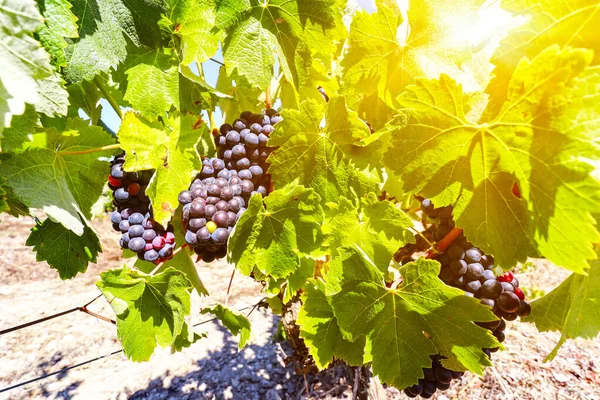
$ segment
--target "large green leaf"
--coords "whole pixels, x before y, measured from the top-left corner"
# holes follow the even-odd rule
[[[101,280],[96,283],[117,315],[117,332],[125,353],[132,361],[148,361],[157,346],[181,348],[182,342],[189,341],[189,329],[185,318],[190,312],[190,293],[192,286],[183,273],[170,268],[153,276],[123,267],[123,269],[111,270],[101,274]]]
[[[199,140],[202,133],[207,134],[206,129],[202,129],[202,120],[192,115],[179,115],[175,114],[165,120],[166,126],[156,123],[148,123],[141,119],[133,112],[127,112],[119,129],[118,136],[122,148],[128,154],[124,167],[126,171],[134,171],[154,169],[155,173],[146,191],[152,202],[155,220],[165,227],[170,220],[178,206],[178,194],[182,191],[187,189],[201,165],[200,157],[195,146]]]
[[[440,268],[438,261],[420,259],[401,268],[403,281],[396,289],[386,287],[377,268],[363,257],[361,262],[356,258],[361,256],[358,249],[347,249],[356,254],[350,258],[353,262],[343,266],[341,270],[341,291],[332,297],[331,304],[341,330],[349,340],[357,340],[363,336],[367,337],[367,356],[372,358],[373,371],[383,382],[402,388],[416,383],[418,378],[422,378],[422,368],[431,367],[430,355],[439,354],[449,358],[442,362],[447,367],[454,370],[469,370],[482,374],[483,366],[492,365],[482,349],[499,346],[490,332],[474,324],[473,321],[485,322],[495,320],[495,316],[488,307],[479,304],[478,300],[464,295],[464,291],[446,286],[437,278]]]
[[[264,2],[257,0],[217,0],[217,11],[216,26],[227,33],[223,46],[223,54],[227,70],[230,74],[235,70],[246,78],[251,85],[265,89],[270,82],[274,66],[277,60],[288,80],[296,84],[306,68],[311,65],[311,60],[314,55],[330,55],[335,49],[335,41],[344,31],[336,0],[313,0],[309,1],[289,0],[275,0]]]
[[[330,304],[331,297],[327,297],[325,291],[325,281],[319,280],[310,280],[306,287],[307,291],[296,321],[300,328],[300,335],[303,339],[315,361],[316,366],[320,369],[325,369],[334,359],[341,359],[351,365],[362,365],[364,360],[365,338],[361,337],[354,342],[344,339]]]
[[[107,161],[100,161],[99,157],[108,156],[114,153],[113,149],[103,150],[102,147],[114,144],[114,139],[101,128],[93,126],[80,119],[69,119],[65,130],[60,132],[50,129],[31,135],[31,141],[23,141],[22,148],[15,153],[3,154],[3,161],[0,165],[0,174],[8,179],[8,184],[14,193],[27,207],[41,209],[54,221],[60,222],[64,227],[82,236],[86,224],[85,220],[91,217],[91,209],[102,193],[106,180],[108,165]]]
[[[256,266],[264,274],[277,278],[284,278],[300,267],[300,255],[307,255],[318,248],[320,244],[320,230],[323,218],[323,211],[319,204],[320,199],[313,189],[303,187],[294,182],[287,186],[271,193],[263,200],[261,196],[256,194],[251,197],[248,207],[237,223],[234,231],[229,241],[230,259],[242,273],[249,275]]]
[[[374,194],[370,193],[368,197],[363,198],[359,207],[354,206],[351,201],[340,197],[337,204],[329,204],[330,208],[327,213],[328,218],[322,231],[329,234],[329,244],[332,257],[337,256],[337,250],[343,246],[351,247],[357,244],[381,271],[386,271],[394,253],[405,244],[414,241],[414,235],[407,229],[413,225],[411,219],[401,210],[388,201],[379,201]]]
[[[527,16],[526,22],[511,31],[496,50],[492,62],[497,66],[493,73],[494,78],[487,90],[495,107],[489,107],[497,112],[501,108],[508,91],[509,82],[522,57],[534,58],[547,47],[554,44],[582,47],[594,50],[594,65],[600,61],[600,54],[597,50],[600,46],[600,38],[597,33],[597,28],[600,24],[600,3],[596,0],[567,0],[563,1],[543,0],[513,0],[502,2],[502,8],[517,15]]]
[[[524,321],[535,323],[539,331],[558,331],[562,334],[560,340],[546,359],[551,360],[557,355],[559,349],[566,340],[580,337],[588,339],[594,339],[600,331],[600,309],[599,305],[600,299],[600,261],[594,260],[591,264],[587,277],[576,273],[570,276],[557,287],[549,293],[532,303],[532,312]]]
[[[276,187],[299,178],[300,184],[313,188],[321,197],[324,202],[330,201],[336,202],[340,196],[349,196],[353,193],[361,195],[375,190],[378,176],[367,170],[361,170],[356,168],[350,157],[364,145],[360,142],[371,135],[366,124],[357,117],[355,112],[347,109],[344,98],[331,98],[328,104],[321,104],[313,99],[302,102],[299,110],[287,109],[282,111],[283,121],[276,125],[276,129],[270,136],[269,145],[277,148],[269,158],[270,165],[269,169]],[[355,161],[361,162],[360,156]],[[325,124],[321,126],[324,118]]]
[[[250,338],[251,332],[251,326],[248,318],[239,312],[221,304],[216,304],[216,305],[208,307],[202,309],[201,314],[214,314],[234,336],[240,335],[238,347],[240,350],[244,347]]]
[[[62,87],[50,63],[50,57],[30,34],[44,22],[33,0],[5,0],[0,8],[0,57],[2,64],[0,71],[0,131],[6,126],[10,126],[11,115],[19,115],[24,112],[26,103],[33,104],[40,107],[39,111],[52,115],[56,113],[66,114],[66,103],[67,93]]]
[[[71,10],[72,6],[67,0],[37,0],[37,3],[45,20],[44,25],[40,26],[37,31],[40,41],[46,50],[51,55],[53,65],[61,67],[66,66],[65,49],[67,45],[65,38],[76,38],[79,36],[77,23],[77,19]]]
[[[350,28],[347,53],[342,61],[344,89],[350,96],[375,95],[389,106],[396,108],[395,98],[404,91],[405,87],[414,82],[415,78],[426,76],[433,78],[438,77],[441,72],[455,76],[466,74],[458,66],[472,57],[469,38],[465,37],[458,39],[456,34],[466,26],[475,24],[478,19],[476,12],[482,0],[467,0],[443,2],[430,0],[419,0],[411,1],[407,12],[408,22],[401,26],[404,21],[402,14],[395,0],[379,0],[377,4],[377,12],[370,14],[364,11],[358,11],[353,18]]]
[[[79,30],[79,39],[67,39],[69,44],[65,50],[67,65],[65,72],[66,79],[69,83],[91,80],[98,74],[102,72],[108,72],[110,68],[116,68],[118,64],[125,60],[128,50],[128,45],[140,46],[145,45],[153,48],[162,42],[158,21],[165,10],[165,5],[162,1],[146,0],[117,0],[111,1],[75,0],[70,3],[73,5],[72,12],[78,18]]]
[[[418,80],[398,101],[413,114],[407,128],[391,129],[391,146],[383,160],[385,165],[401,176],[407,192],[420,193],[430,198],[437,207],[455,203],[454,215],[458,227],[463,228],[468,239],[488,253],[494,255],[497,265],[509,267],[529,256],[543,255],[557,264],[581,273],[587,266],[586,259],[595,258],[592,243],[600,241],[600,237],[590,213],[600,212],[600,182],[591,175],[600,156],[599,133],[600,109],[599,105],[600,71],[594,68],[584,69],[591,59],[591,52],[580,49],[563,49],[554,46],[547,49],[533,60],[523,59],[512,77],[509,93],[501,112],[492,120],[484,120],[476,123],[465,118],[471,106],[468,98],[464,97],[460,86],[446,76],[436,80]],[[521,195],[514,189],[518,185]]]
[[[27,246],[33,246],[33,249],[36,253],[36,259],[38,262],[45,261],[53,268],[57,270],[61,279],[70,279],[75,277],[79,273],[84,273],[89,262],[97,262],[97,254],[102,251],[99,238],[89,226],[86,226],[83,234],[79,236],[64,227],[64,226],[47,218],[44,222],[33,227],[30,235],[26,243]]]
[[[173,26],[172,32],[180,38],[181,60],[181,64],[186,66],[195,61],[200,63],[207,60],[216,53],[222,33],[214,29],[216,15],[215,14],[215,5],[213,0],[168,0],[169,9],[168,14],[168,18],[169,24]]]

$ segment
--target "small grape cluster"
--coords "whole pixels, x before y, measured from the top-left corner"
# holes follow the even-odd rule
[[[261,115],[245,111],[231,124],[226,123],[221,126],[215,140],[218,158],[204,158],[202,169],[188,190],[179,193],[179,201],[183,206],[183,221],[186,232],[185,239],[203,261],[208,262],[224,257],[227,252],[227,241],[235,224],[246,209],[250,196],[254,193],[260,193],[263,197],[267,194],[268,180],[266,160],[271,151],[267,148],[268,137],[274,130],[273,125],[282,119],[275,110],[270,109]]]
[[[506,320],[511,321],[529,315],[531,308],[519,286],[517,278],[509,270],[500,276],[496,276],[493,256],[486,254],[469,242],[462,232],[445,251],[436,258],[441,265],[439,278],[448,285],[464,290],[466,295],[479,299],[481,303],[490,306],[500,320],[478,324],[482,327],[489,329],[501,344],[505,339]],[[438,355],[432,367],[435,373],[428,372],[424,369],[425,378],[415,385],[405,389],[405,394],[410,397],[420,396],[428,399],[438,390],[446,390],[450,385],[451,380],[459,378],[463,373],[455,371],[443,372],[441,365],[435,365],[442,358]],[[422,212],[431,219],[437,219],[437,224],[433,228],[432,237],[435,241],[439,241],[449,233],[455,225],[452,216],[452,207],[435,208],[429,199],[420,199]],[[490,359],[491,353],[496,352],[499,348],[482,349]]]
[[[152,175],[152,171],[124,172],[123,167],[126,158],[124,153],[115,157],[111,161],[111,170],[108,178],[109,186],[113,192],[113,204],[116,209],[111,215],[111,220],[114,230],[121,232],[120,246],[124,249],[128,249],[136,253],[139,259],[152,262],[157,264],[172,257],[175,246],[175,238],[171,224],[166,230],[152,219],[150,201],[145,192]]]
[[[418,396],[425,398],[430,398],[438,390],[444,391],[449,388],[453,379],[460,379],[465,373],[458,371],[452,371],[442,366],[441,361],[445,357],[438,355],[432,355],[430,357],[432,361],[432,367],[423,369],[424,377],[425,378],[419,379],[418,383],[405,389],[404,392],[408,397],[414,398]]]

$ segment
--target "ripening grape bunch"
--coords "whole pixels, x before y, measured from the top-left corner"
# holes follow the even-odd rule
[[[125,160],[125,153],[115,156],[111,161],[110,173],[108,178],[109,186],[113,193],[113,204],[116,209],[111,215],[111,221],[113,225],[113,229],[122,233],[119,244],[124,249],[128,249],[136,253],[139,259],[157,264],[172,257],[175,246],[175,238],[172,226],[168,226],[166,230],[152,218],[150,201],[145,192],[152,175],[151,171],[124,172],[123,167]]]
[[[529,315],[531,308],[519,286],[518,280],[510,270],[497,277],[494,271],[494,258],[477,248],[461,233],[444,252],[437,257],[441,265],[439,278],[446,284],[464,290],[466,295],[477,298],[481,303],[491,307],[494,313],[498,316],[500,320],[483,323],[478,323],[478,325],[491,331],[501,344],[505,339],[506,320],[510,321]],[[442,358],[438,355],[432,357],[432,367],[424,369],[424,378],[420,379],[418,383],[403,390],[407,396],[429,398],[438,390],[445,390],[449,388],[451,381],[462,377],[462,372],[446,370],[439,362]],[[421,209],[425,215],[436,222],[435,226],[429,227],[432,231],[432,236],[435,241],[441,240],[454,228],[455,224],[452,218],[452,207],[435,208],[429,199],[421,199]],[[482,349],[489,358],[500,348]]]
[[[232,124],[224,123],[215,139],[218,157],[203,159],[202,169],[189,188],[179,194],[179,201],[183,208],[182,214],[186,241],[204,262],[210,262],[225,257],[227,253],[227,241],[236,223],[245,210],[252,194],[258,193],[265,197],[268,193],[269,179],[267,173],[268,165],[266,161],[270,151],[267,147],[268,138],[274,129],[273,125],[282,119],[274,109],[269,109],[263,114],[255,114],[245,110]]]

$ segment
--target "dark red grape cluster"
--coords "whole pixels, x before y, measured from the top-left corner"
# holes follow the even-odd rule
[[[126,158],[124,153],[111,159],[111,170],[108,178],[109,186],[113,192],[113,204],[116,209],[111,215],[111,221],[113,225],[113,229],[122,233],[120,241],[121,247],[137,253],[139,259],[157,264],[172,257],[175,246],[175,238],[171,224],[165,229],[152,218],[150,199],[145,195],[145,190],[152,176],[152,171],[124,172],[123,167]]]
[[[511,321],[529,315],[531,308],[519,286],[519,282],[512,272],[508,271],[498,277],[494,272],[494,258],[477,248],[461,233],[445,251],[436,258],[441,263],[440,279],[448,285],[464,290],[466,295],[479,299],[481,303],[490,306],[500,320],[478,324],[490,330],[501,344],[505,339],[506,320]],[[410,397],[420,396],[428,399],[438,390],[446,390],[450,385],[451,380],[459,378],[462,374],[456,371],[440,372],[441,365],[435,365],[441,358],[437,355],[433,367],[435,375],[424,368],[425,378],[415,385],[405,389],[405,394]],[[435,208],[429,199],[421,199],[421,209],[426,216],[437,221],[432,236],[437,242],[447,235],[455,225],[452,216],[452,207]],[[492,353],[500,348],[482,349],[490,358]]]
[[[183,206],[183,220],[185,231],[185,240],[195,251],[203,261],[209,262],[226,256],[228,239],[235,224],[246,208],[251,195],[256,192],[266,197],[268,191],[269,179],[267,172],[268,165],[266,161],[270,151],[267,147],[268,138],[274,129],[273,125],[282,119],[275,110],[269,109],[263,114],[254,114],[248,111],[243,112],[232,124],[222,124],[219,135],[215,137],[218,158],[204,158],[202,169],[188,190],[179,193],[179,201]]]

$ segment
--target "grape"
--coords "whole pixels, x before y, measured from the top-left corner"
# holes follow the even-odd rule
[[[502,331],[495,330],[493,334],[495,336],[499,343],[501,343],[505,341],[505,333]]]
[[[217,208],[213,205],[207,205],[205,208],[205,212],[204,214],[207,219],[209,219],[213,217],[213,215],[217,212]]]
[[[202,244],[206,243],[210,240],[211,236],[211,234],[206,226],[201,228],[196,232],[197,242]]]
[[[123,179],[125,174],[121,164],[117,164],[112,167],[111,168],[110,176],[118,180],[119,180]]]
[[[207,192],[209,196],[211,196],[220,197],[221,193],[221,187],[215,183],[213,184],[212,184],[207,188]]]
[[[234,122],[233,127],[238,132],[246,128],[246,121],[243,119],[238,119]]]
[[[483,283],[488,280],[496,280],[496,278],[495,274],[491,271],[486,269],[483,273],[480,279],[481,282]]]
[[[500,282],[504,292],[514,292],[515,288],[510,283],[506,282]]]
[[[459,246],[455,245],[452,245],[448,250],[448,256],[449,256],[451,260],[461,260],[464,258],[465,254],[464,250]]]
[[[466,275],[468,278],[473,280],[478,279],[482,276],[484,269],[482,265],[478,263],[471,263],[467,265],[467,270]]]
[[[480,303],[491,307],[493,308],[495,304],[495,301],[492,299],[484,297],[483,296],[480,300]]]
[[[449,370],[443,367],[436,367],[434,371],[435,371],[435,375],[436,379],[442,383],[447,384],[449,384],[452,380],[452,372]]]
[[[472,293],[476,293],[481,287],[482,286],[479,280],[474,280],[472,281],[471,281],[466,284],[466,290]]]
[[[144,216],[140,213],[137,212],[130,215],[129,220],[130,225],[141,225],[145,219]]]
[[[229,203],[229,207],[232,212],[237,213],[240,209],[240,205],[238,201],[234,198],[230,200],[229,199],[228,205]],[[240,190],[241,192],[241,189]]]
[[[222,178],[218,178],[215,180],[215,184],[221,188],[221,189],[227,187],[229,184],[227,179]]]
[[[152,262],[158,259],[159,258],[159,254],[156,250],[152,249],[153,250],[146,251],[143,256],[144,260]]]
[[[217,228],[211,235],[211,239],[217,244],[224,244],[226,243],[229,236],[229,233],[227,229],[223,228]]]
[[[201,175],[207,177],[208,177],[214,174],[214,168],[210,165],[206,164],[208,165],[203,165],[201,172]]]
[[[130,196],[128,192],[123,188],[118,188],[114,193],[114,198],[118,201],[122,203],[123,203],[130,199]]]
[[[227,162],[231,160],[232,158],[232,150],[226,150],[223,154],[223,158],[227,166]]]
[[[189,221],[188,226],[189,230],[195,232],[206,225],[207,221],[205,218],[194,218]]]
[[[122,220],[121,213],[117,211],[113,211],[111,214],[111,222],[118,225],[121,221]]]
[[[516,287],[514,289],[514,293],[520,300],[524,300],[524,296],[525,297],[523,292],[520,288]]]
[[[247,148],[253,149],[257,147],[259,143],[259,140],[257,135],[253,133],[249,133],[251,134],[247,134],[244,140]]]
[[[267,145],[268,141],[268,136],[263,133],[260,133],[258,136],[258,138],[259,146],[264,147]]]
[[[165,238],[161,236],[156,236],[152,241],[153,248],[157,250],[161,249],[165,244],[166,242]]]
[[[228,145],[233,146],[238,145],[236,144],[240,143],[240,134],[234,130],[230,130],[226,135],[226,141]]]
[[[249,159],[244,157],[244,158],[239,159],[236,163],[236,169],[241,170],[245,170],[251,168],[251,164]]]
[[[248,180],[244,180],[241,185],[243,195],[244,194],[249,194],[254,190],[254,186],[252,182]]]
[[[262,196],[266,196],[267,195],[267,191],[265,187],[263,186],[259,186],[256,190],[256,192],[262,195]]]
[[[234,195],[233,191],[231,187],[226,187],[222,189],[221,194],[221,199],[227,201],[228,201],[232,199]]]
[[[227,247],[225,246],[221,246],[215,253],[217,259],[219,259],[224,258],[227,254]]]
[[[216,223],[212,221],[208,221],[206,225],[206,227],[211,234],[217,229],[217,227]]]
[[[464,275],[467,271],[467,263],[463,260],[455,260],[450,263],[450,268],[455,275]]]
[[[137,253],[137,252],[142,251],[145,247],[146,243],[144,239],[140,237],[134,237],[136,238],[131,238],[129,241],[128,246],[130,250]]]
[[[260,178],[263,174],[263,169],[258,165],[254,165],[249,167],[249,170],[255,178]]]
[[[247,128],[240,131],[240,135],[241,141],[243,141],[245,140],[245,136],[251,132],[249,128],[248,130]]]
[[[226,180],[229,180],[231,176],[231,174],[229,170],[228,169],[224,169],[220,171],[219,172],[217,176],[219,177],[217,178],[222,178]]]
[[[509,282],[516,288],[520,287],[519,286],[519,282],[517,278],[513,276],[512,280]]]
[[[127,190],[130,196],[136,196],[140,193],[141,189],[141,186],[137,183],[130,183],[128,186]]]
[[[268,136],[273,132],[275,128],[271,125],[264,125],[263,127],[263,131],[262,133],[267,136]]]
[[[423,388],[423,392],[421,395],[422,397],[429,398],[422,395],[427,395],[432,396],[435,392],[437,388],[433,382],[425,381],[424,380]]]
[[[209,263],[215,260],[216,256],[217,255],[213,252],[207,251],[206,250],[202,253],[201,257],[204,262]]]
[[[197,234],[189,230],[187,230],[185,234],[185,241],[192,246],[195,246],[198,242],[197,238]]]
[[[520,300],[514,293],[508,292],[503,292],[497,299],[496,303],[500,309],[506,313],[512,313],[516,312],[519,308],[520,304]]]
[[[238,184],[231,184],[230,188],[231,188],[234,197],[236,196],[240,196],[242,193],[242,189],[240,185]]]
[[[272,117],[271,118],[271,124],[274,125],[281,121],[283,118],[277,115]]]
[[[444,391],[450,388],[450,383],[443,383],[439,380],[435,382],[436,386],[437,389],[443,391]]]
[[[218,227],[227,227],[229,218],[227,212],[223,211],[218,211],[213,215],[212,220]]]
[[[234,226],[236,221],[237,221],[237,216],[236,212],[230,211],[228,213],[227,211],[228,219],[227,225],[231,227],[233,227]]]
[[[224,200],[219,200],[215,205],[217,211],[225,211],[225,212],[229,210],[229,204],[228,202]],[[213,218],[214,220],[214,215]]]
[[[517,315],[520,317],[524,317],[528,316],[531,312],[531,307],[529,303],[525,301],[521,301],[520,304],[519,308],[517,311]]]
[[[222,124],[219,130],[222,135],[224,135],[228,132],[233,129],[231,125],[227,123],[223,124]]]
[[[508,321],[512,321],[516,320],[518,316],[517,315],[516,313],[505,313],[503,316],[504,319]]]
[[[499,295],[503,292],[503,289],[501,283],[494,279],[491,279],[484,282],[481,287],[481,292],[482,296],[492,299],[497,299]]]
[[[219,200],[220,202],[220,197],[212,196],[210,196],[206,198],[206,203],[209,205],[216,205]]]
[[[253,133],[257,135],[261,133],[262,133],[262,127],[261,125],[257,123],[253,123],[250,127],[250,129]]]
[[[465,251],[465,260],[469,263],[477,263],[481,260],[482,254],[479,249],[475,248],[472,248]]]
[[[242,179],[242,184],[244,181],[248,181],[252,179],[252,173],[247,169],[243,169],[245,170],[240,170],[238,173],[239,178]]]
[[[167,245],[161,249],[158,253],[161,259],[167,259],[171,257],[173,253],[173,248],[171,245]]]
[[[145,231],[145,229],[140,225],[134,225],[129,228],[128,233],[131,238],[138,237],[142,237],[142,236]]]
[[[156,231],[152,229],[148,229],[144,231],[141,237],[147,242],[152,241],[157,235]]]
[[[119,224],[119,228],[122,233],[125,233],[129,231],[130,225],[128,219],[123,219]]]
[[[504,282],[511,283],[514,277],[513,273],[510,271],[506,271],[502,276],[498,277],[498,279],[500,282]]]
[[[416,384],[405,389],[405,393],[411,397],[415,397],[421,394],[423,390],[423,380],[418,380],[420,381]]]
[[[152,219],[148,218],[147,218],[142,222],[142,226],[146,229],[150,229],[154,228],[154,222]]]
[[[194,201],[191,205],[189,214],[191,218],[195,218],[202,217],[205,215],[207,205],[206,207],[201,201]]]

